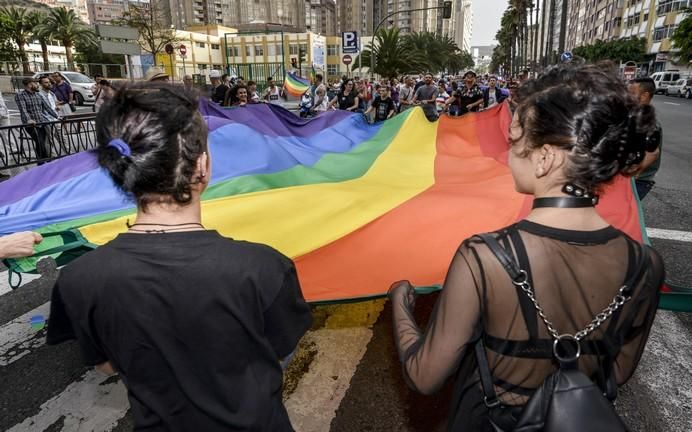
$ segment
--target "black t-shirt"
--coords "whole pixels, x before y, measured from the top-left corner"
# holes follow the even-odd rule
[[[343,92],[338,93],[338,104],[340,110],[345,110],[353,106],[357,95],[353,90],[347,95]]]
[[[77,337],[87,365],[96,365],[109,360],[127,385],[136,430],[157,431],[293,431],[282,401],[282,372],[278,360],[288,355],[311,324],[310,310],[303,298],[292,261],[268,246],[226,239],[213,230],[159,234],[121,234],[111,242],[81,257],[63,269],[53,290],[48,335],[49,345]]]
[[[224,99],[229,88],[228,86],[224,84],[220,84],[220,85],[212,90],[212,95],[211,97],[212,101],[220,104],[224,102]]]
[[[467,106],[480,100],[484,99],[483,91],[481,90],[479,86],[475,85],[469,89],[466,85],[462,85],[456,92],[452,93],[455,98],[455,102],[459,105],[461,114],[468,112]],[[481,107],[477,106],[472,109],[473,112],[477,112]]]
[[[393,101],[390,96],[386,100],[382,100],[382,99],[378,97],[372,102],[372,106],[375,111],[375,121],[382,121],[387,119],[390,112],[394,110],[395,106]]]

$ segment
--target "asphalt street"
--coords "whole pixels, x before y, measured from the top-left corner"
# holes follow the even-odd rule
[[[352,304],[314,307],[315,324],[302,341],[297,355],[286,374],[284,400],[296,430],[300,432],[379,431],[443,431],[450,400],[450,385],[434,396],[422,396],[410,391],[404,382],[391,334],[391,309],[385,299]],[[128,431],[133,427],[124,388],[117,377],[108,379],[82,367],[77,346],[72,343],[49,347],[44,344],[45,330],[31,330],[27,323],[30,316],[46,312],[54,273],[26,282],[20,289],[10,292],[6,285],[6,273],[0,273],[0,431]],[[659,311],[646,351],[634,377],[620,392],[617,408],[633,431],[662,432],[692,432],[692,314]],[[652,235],[651,242],[664,258],[668,280],[674,284],[692,286],[692,241],[692,100],[656,96],[655,104],[664,132],[662,164],[655,187],[643,202],[646,225]],[[425,322],[434,304],[435,294],[420,297],[416,313],[419,322]]]

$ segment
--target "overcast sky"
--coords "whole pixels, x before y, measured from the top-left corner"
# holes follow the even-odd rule
[[[497,31],[499,29],[501,17],[508,4],[508,0],[473,0],[472,5],[474,20],[473,24],[472,41],[471,45],[488,45],[495,44],[494,38]]]

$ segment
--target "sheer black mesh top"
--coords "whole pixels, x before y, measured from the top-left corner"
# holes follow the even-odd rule
[[[513,253],[518,265],[528,273],[539,303],[560,334],[574,333],[582,329],[609,304],[624,282],[637,273],[638,256],[645,253],[644,270],[633,284],[632,299],[583,342],[579,368],[602,386],[607,375],[614,377],[618,385],[628,380],[641,357],[658,304],[659,290],[664,278],[663,264],[659,255],[651,248],[640,244],[613,227],[587,232],[552,228],[525,220],[495,233],[500,244]],[[519,291],[485,243],[474,237],[464,242],[453,258],[441,293],[425,333],[418,328],[411,313],[403,302],[393,301],[395,337],[407,380],[413,388],[423,393],[433,393],[457,370],[465,352],[479,337],[483,338],[498,397],[506,405],[521,405],[557,366],[552,359],[552,342],[545,326],[524,293]]]

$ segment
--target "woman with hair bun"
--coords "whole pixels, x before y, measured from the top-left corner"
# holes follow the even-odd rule
[[[127,388],[136,430],[159,431],[293,431],[282,401],[282,369],[279,361],[291,356],[300,338],[311,325],[311,312],[304,300],[292,261],[268,246],[225,238],[202,225],[200,198],[212,175],[206,125],[198,110],[198,99],[187,90],[161,83],[128,84],[103,104],[96,118],[99,162],[118,188],[137,203],[137,216],[116,239],[77,259],[61,271],[52,294],[48,343],[77,338],[87,364],[107,373],[118,372]]]
[[[612,401],[619,385],[624,384],[632,375],[642,355],[657,308],[664,271],[660,256],[651,247],[638,243],[603,220],[596,211],[599,192],[619,173],[629,174],[642,159],[648,142],[655,137],[656,123],[652,106],[639,106],[618,77],[600,67],[562,65],[523,85],[518,90],[518,105],[511,125],[509,163],[517,192],[534,195],[533,211],[523,220],[481,238],[476,235],[464,241],[454,255],[443,288],[426,330],[420,329],[413,317],[416,293],[406,280],[392,284],[389,294],[393,309],[394,337],[408,384],[415,390],[427,394],[437,391],[452,374],[457,374],[454,402],[451,409],[449,430],[487,431],[514,430],[526,402],[557,368],[557,352],[571,352],[580,371],[590,378]],[[524,271],[512,279],[493,251],[503,249],[514,267]],[[607,318],[592,328],[586,326],[596,317]]]

